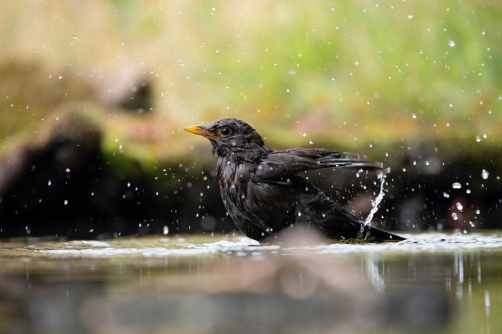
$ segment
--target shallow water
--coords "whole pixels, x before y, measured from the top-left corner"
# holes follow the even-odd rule
[[[102,241],[45,242],[33,240],[29,243],[18,241],[0,242],[0,332],[64,333],[108,333],[249,332],[294,333],[313,332],[398,333],[431,331],[457,333],[502,333],[502,281],[502,232],[484,232],[480,233],[429,233],[404,235],[408,240],[396,243],[376,244],[319,244],[297,246],[259,243],[239,235],[191,236],[124,238]]]

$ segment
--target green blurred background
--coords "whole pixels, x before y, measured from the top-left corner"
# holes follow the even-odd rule
[[[248,121],[264,135],[272,146],[306,145],[310,142],[337,145],[357,151],[385,151],[405,140],[460,140],[474,149],[477,136],[484,145],[496,145],[500,140],[502,93],[500,89],[502,77],[501,26],[502,4],[498,2],[460,1],[393,1],[382,3],[371,1],[255,1],[251,2],[231,1],[116,1],[7,1],[2,3],[0,36],[3,50],[0,56],[2,95],[0,99],[2,114],[0,132],[3,138],[31,123],[38,123],[59,104],[85,100],[94,102],[107,99],[117,89],[140,77],[153,83],[152,104],[155,116],[150,118],[152,143],[143,148],[164,159],[202,141],[178,132],[185,125],[207,123],[223,117],[237,117]],[[26,83],[29,68],[36,80],[32,83]]]
[[[209,123],[224,117],[241,118],[255,127],[270,147],[315,146],[358,152],[400,169],[405,164],[422,165],[425,171],[431,163],[426,154],[409,155],[415,146],[424,147],[426,152],[441,152],[434,162],[439,165],[478,157],[492,161],[493,166],[480,166],[474,172],[480,177],[481,167],[490,169],[491,180],[499,180],[502,103],[501,2],[461,1],[301,1],[154,1],[4,1],[0,6],[0,39],[3,43],[0,58],[0,157],[35,135],[40,136],[46,123],[55,122],[66,113],[90,119],[102,133],[101,149],[112,164],[127,171],[130,166],[123,160],[134,161],[147,170],[183,161],[214,165],[207,141],[181,131],[184,126]],[[130,102],[142,84],[146,87],[139,105]],[[115,154],[124,159],[117,163]]]

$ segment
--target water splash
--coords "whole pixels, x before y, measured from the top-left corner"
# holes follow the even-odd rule
[[[384,196],[384,186],[385,182],[386,174],[382,172],[379,172],[377,176],[380,181],[380,191],[378,195],[374,201],[372,201],[372,208],[364,223],[364,225],[371,225],[371,222],[374,215],[378,209],[379,205],[381,202]]]

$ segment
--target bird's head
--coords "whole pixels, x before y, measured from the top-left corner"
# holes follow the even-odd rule
[[[218,155],[224,157],[233,154],[246,161],[252,161],[264,151],[268,151],[264,144],[262,137],[248,124],[240,120],[233,118],[226,118],[205,126],[191,126],[184,128],[184,130],[204,137],[209,139],[212,145],[214,155],[215,151]]]

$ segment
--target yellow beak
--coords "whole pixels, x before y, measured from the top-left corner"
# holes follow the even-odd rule
[[[217,136],[214,134],[206,130],[206,128],[202,126],[198,126],[194,125],[194,126],[185,127],[184,130],[191,133],[205,137],[209,139],[217,140]]]

